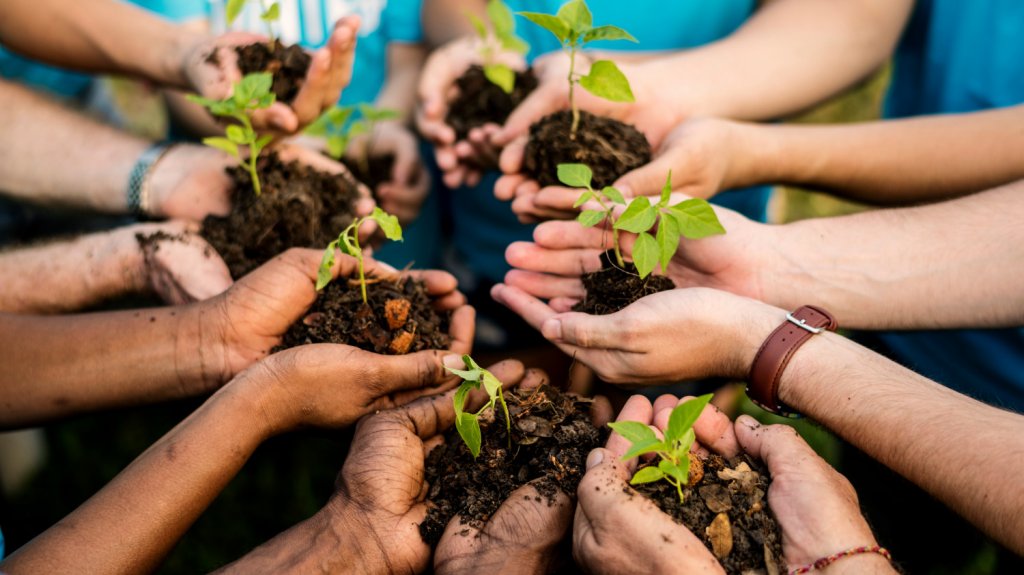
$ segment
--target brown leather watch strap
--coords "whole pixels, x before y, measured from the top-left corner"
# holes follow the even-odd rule
[[[835,331],[838,326],[833,316],[823,309],[813,306],[803,306],[788,315],[786,321],[773,331],[761,346],[753,362],[748,380],[747,393],[752,400],[766,410],[780,415],[793,416],[797,414],[781,403],[778,397],[778,385],[783,371],[798,348],[812,336],[824,330]]]

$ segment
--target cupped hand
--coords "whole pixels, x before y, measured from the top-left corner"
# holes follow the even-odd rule
[[[419,573],[428,567],[431,550],[421,538],[418,527],[428,513],[425,498],[429,490],[425,480],[424,461],[430,450],[443,440],[442,433],[454,423],[453,390],[443,395],[419,399],[402,408],[381,412],[359,422],[347,459],[337,481],[336,492],[325,510],[326,516],[339,535],[351,541],[353,554],[335,558],[347,564],[353,573]],[[526,372],[519,362],[505,361],[488,369],[508,386],[518,384]],[[473,401],[482,403],[482,391],[473,395]],[[358,568],[351,569],[352,562],[358,563]]]
[[[343,89],[350,82],[355,53],[357,33],[360,23],[358,16],[348,16],[337,21],[325,46],[313,52],[308,74],[292,103],[276,102],[266,109],[258,110],[252,116],[254,127],[289,134],[297,132],[309,124],[337,102]],[[201,36],[183,51],[182,66],[191,88],[205,98],[224,99],[232,93],[233,85],[243,77],[238,67],[236,47],[259,42],[269,42],[265,36],[240,32],[231,32],[215,37]]]
[[[629,442],[614,432],[609,438],[606,448],[594,449],[587,458],[587,471],[577,490],[578,501],[573,530],[573,553],[578,563],[591,573],[604,574],[723,573],[721,566],[696,536],[664,513],[650,500],[634,491],[628,483],[637,465],[636,458],[624,462],[620,459],[630,448]],[[652,425],[655,407],[642,395],[629,398],[616,421],[635,421]]]
[[[373,157],[391,154],[395,159],[389,179],[379,184],[376,191],[382,209],[398,218],[404,225],[417,218],[421,206],[429,191],[430,179],[421,160],[418,141],[405,125],[399,121],[379,122],[375,127],[372,139],[368,136],[362,136],[354,139],[349,148],[348,157],[354,161],[362,157]]]
[[[209,299],[227,290],[233,283],[226,265],[208,243],[197,234],[198,228],[195,224],[181,221],[170,221],[157,224],[142,224],[132,227],[142,258],[144,274],[151,288],[165,302],[174,305],[184,304]]]
[[[231,179],[224,170],[237,162],[224,152],[209,147],[187,144],[178,144],[166,152],[165,156],[154,166],[150,174],[151,204],[148,215],[159,218],[175,218],[200,222],[208,215],[227,216],[231,207]]]

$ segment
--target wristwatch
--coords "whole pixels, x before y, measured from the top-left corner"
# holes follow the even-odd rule
[[[785,321],[768,336],[758,351],[752,364],[748,380],[747,393],[751,400],[764,409],[773,413],[789,417],[800,417],[797,413],[783,404],[778,398],[778,387],[783,371],[796,351],[811,337],[824,331],[835,331],[838,326],[833,316],[820,307],[805,305],[788,314]]]

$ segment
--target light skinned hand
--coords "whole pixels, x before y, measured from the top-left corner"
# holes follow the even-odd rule
[[[372,146],[369,150],[369,157],[393,154],[395,159],[389,180],[379,184],[376,191],[382,209],[398,218],[404,225],[415,220],[428,193],[430,184],[429,177],[421,160],[418,141],[409,129],[399,121],[379,122],[375,127],[372,139],[364,135],[352,140],[347,155],[350,159],[361,158],[366,153],[368,143],[372,140]]]
[[[620,458],[629,450],[630,442],[613,432],[605,447],[593,450],[587,458],[587,471],[577,490],[578,501],[573,530],[573,556],[588,572],[600,575],[607,574],[637,575],[682,573],[724,573],[720,565],[696,536],[663,512],[650,500],[635,492],[628,484],[637,466],[636,458],[624,462]],[[634,421],[653,425],[654,407],[646,397],[637,395],[629,399],[618,416],[616,421]]]
[[[310,67],[304,82],[292,103],[276,102],[268,108],[256,111],[252,118],[255,128],[290,134],[300,131],[337,102],[343,89],[350,82],[360,20],[358,16],[348,16],[337,21],[325,46],[313,52]],[[235,47],[258,42],[269,42],[265,36],[241,32],[230,32],[216,37],[201,36],[183,52],[182,67],[193,90],[202,96],[213,99],[223,99],[230,95],[234,84],[242,78]]]
[[[233,283],[227,267],[214,249],[198,234],[198,225],[181,221],[170,221],[156,224],[141,224],[132,228],[135,233],[153,240],[140,242],[135,236],[130,239],[137,244],[142,254],[144,274],[153,291],[166,303],[177,305],[206,300],[225,292]]]

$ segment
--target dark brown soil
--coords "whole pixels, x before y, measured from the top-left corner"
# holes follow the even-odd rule
[[[768,505],[766,495],[770,481],[768,475],[749,457],[744,456],[728,461],[716,455],[710,455],[703,463],[702,478],[696,479],[691,464],[691,486],[684,490],[685,500],[681,505],[676,488],[664,481],[635,486],[637,491],[654,501],[659,508],[699,537],[721,562],[727,573],[737,574],[759,569],[765,569],[768,561],[774,562],[777,572],[767,568],[767,572],[786,573],[781,546],[781,531]]]
[[[634,264],[628,261],[623,269],[618,266],[613,251],[606,251],[601,257],[603,268],[599,271],[585,274],[580,278],[586,290],[586,297],[574,306],[572,310],[597,315],[604,315],[614,313],[626,307],[644,296],[673,289],[677,286],[667,277],[653,274],[641,279]]]
[[[279,101],[290,103],[302,87],[311,62],[311,56],[297,45],[285,46],[275,39],[272,48],[263,42],[237,47],[238,65],[243,75],[262,72],[271,72],[273,76],[272,90]]]
[[[243,168],[236,166],[227,169],[234,182],[231,213],[225,218],[209,216],[204,220],[201,234],[217,251],[225,261],[233,278],[237,279],[289,248],[298,247],[324,249],[354,218],[353,204],[358,198],[357,184],[350,176],[328,174],[294,161],[282,162],[276,153],[272,152],[258,159],[258,169],[262,186],[262,196],[255,197],[248,172]]]
[[[471,129],[488,123],[503,124],[514,109],[536,88],[538,81],[531,68],[521,72],[517,71],[513,92],[508,94],[487,79],[481,66],[473,65],[455,82],[459,93],[450,105],[446,123],[454,129],[459,140],[464,140]]]
[[[612,184],[615,180],[630,171],[650,162],[652,157],[651,147],[645,136],[632,126],[618,121],[581,111],[579,125],[575,139],[570,137],[572,118],[571,111],[561,111],[544,117],[530,127],[530,137],[523,155],[523,173],[533,177],[541,186],[558,185],[557,166],[564,163],[581,163],[589,166],[593,173],[592,185],[596,190]]]
[[[435,310],[422,282],[411,278],[398,278],[394,280],[376,280],[367,287],[368,304],[363,304],[358,281],[335,280],[321,292],[305,318],[292,325],[275,351],[305,344],[324,343],[346,344],[377,353],[392,355],[411,353],[428,349],[448,349],[452,340],[448,334],[450,313]]]
[[[590,401],[565,394],[547,384],[535,389],[506,392],[505,397],[512,420],[512,445],[510,449],[504,416],[500,408],[489,422],[481,421],[483,443],[479,457],[474,459],[454,427],[445,434],[445,443],[431,451],[426,460],[425,478],[431,488],[427,496],[429,511],[419,530],[423,540],[432,546],[437,543],[450,520],[458,513],[464,523],[476,527],[482,526],[514,490],[532,481],[548,504],[552,504],[556,493],[561,491],[573,497],[584,472],[587,453],[602,442],[605,434],[591,423],[589,411]]]
[[[392,172],[395,160],[395,155],[389,153],[381,155],[371,155],[366,163],[345,157],[342,161],[344,164],[360,182],[364,183],[373,193],[375,199],[378,199],[377,194],[378,185],[384,182],[391,181],[392,177]]]

